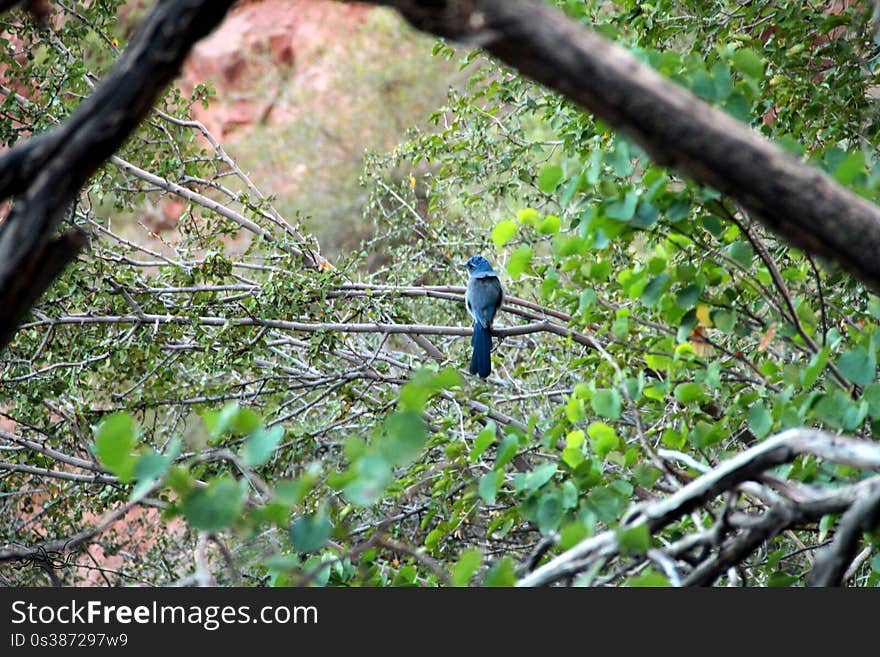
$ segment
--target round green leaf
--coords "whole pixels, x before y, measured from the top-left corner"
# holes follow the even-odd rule
[[[761,57],[753,50],[749,48],[740,48],[733,54],[733,66],[742,73],[756,79],[762,78],[764,73],[764,63]]]
[[[284,435],[284,430],[279,424],[269,430],[259,427],[253,432],[242,447],[241,455],[242,459],[246,466],[253,467],[264,464],[271,458]]]
[[[332,526],[329,516],[324,512],[305,514],[299,517],[290,525],[289,535],[292,546],[298,552],[313,552],[322,548],[330,536]]]
[[[563,174],[562,168],[557,165],[547,165],[539,173],[537,182],[540,190],[547,194],[553,193],[561,181]]]
[[[496,224],[492,231],[492,238],[495,243],[496,247],[500,248],[511,239],[514,237],[518,229],[518,222],[511,220],[505,220]]]
[[[246,492],[243,484],[229,477],[223,477],[213,481],[206,487],[193,490],[184,500],[182,506],[183,515],[193,527],[204,531],[215,532],[225,529],[235,522],[243,508],[246,497]]]
[[[591,399],[591,405],[595,413],[603,417],[612,419],[616,419],[620,417],[622,408],[622,399],[620,394],[614,389],[598,389]]]

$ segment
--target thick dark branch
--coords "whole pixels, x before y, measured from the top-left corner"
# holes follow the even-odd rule
[[[760,474],[775,466],[792,461],[799,455],[810,454],[832,462],[875,471],[880,470],[880,446],[874,443],[805,428],[787,430],[753,447],[704,474],[666,499],[640,505],[630,514],[629,526],[645,525],[655,533],[726,491],[733,491],[744,482],[758,478]],[[688,580],[689,584],[711,583],[723,569],[743,558],[766,537],[774,535],[800,519],[815,519],[830,513],[839,513],[865,497],[865,491],[880,485],[879,476],[827,494],[785,501],[782,505],[775,505],[755,531],[746,533],[731,543]],[[542,586],[580,572],[595,559],[615,554],[618,548],[615,532],[607,531],[584,540],[521,579],[517,586]]]
[[[817,521],[823,516],[839,513],[857,506],[860,499],[876,490],[880,487],[880,477],[875,477],[854,484],[836,489],[830,492],[801,503],[793,503],[786,499],[771,507],[761,519],[719,547],[716,553],[698,565],[681,583],[685,586],[710,586],[731,567],[740,563],[756,550],[762,543],[785,531],[805,522]],[[845,569],[851,557],[844,564]]]
[[[114,153],[149,112],[158,96],[176,75],[194,43],[205,36],[221,22],[234,0],[168,0],[158,3],[142,24],[129,46],[101,85],[60,126],[18,145],[0,158],[0,198],[16,195],[48,174],[64,185],[64,189],[77,191],[102,163]],[[61,176],[59,170],[73,166],[68,176]]]
[[[863,533],[873,531],[880,526],[880,482],[875,482],[875,485],[846,512],[840,522],[832,544],[817,554],[814,564],[808,578],[808,585],[813,586],[840,586],[849,565],[855,556]]]
[[[178,72],[192,45],[219,24],[235,0],[166,0],[157,4],[115,67],[100,86],[61,126],[18,145],[0,158],[0,198],[16,195],[14,206],[0,229],[0,308],[4,309],[0,329],[0,349],[4,346],[34,299],[47,287],[52,277],[39,281],[29,280],[26,275],[45,266],[46,248],[65,211],[75,200],[80,189],[101,164],[119,148],[150,110],[156,99]],[[34,290],[23,294],[22,285],[32,285]]]
[[[786,528],[791,526],[799,516],[795,507],[788,505],[780,505],[770,509],[754,526],[736,536],[718,550],[717,554],[698,565],[681,583],[685,586],[711,586],[719,576],[730,567],[741,562],[764,542],[777,535]]]
[[[0,12],[4,12],[9,10],[15,6],[15,5],[19,4],[24,0],[0,0]]]
[[[73,231],[38,246],[36,250],[10,280],[0,305],[0,346],[7,344],[32,306],[70,262],[74,259],[86,242],[85,234],[80,231]]]
[[[795,245],[839,262],[846,270],[875,289],[880,289],[880,209],[775,145],[751,129],[651,69],[621,47],[570,19],[558,10],[539,0],[383,0],[372,3],[395,7],[418,29],[478,45],[524,74],[570,98],[634,140],[657,161],[733,197],[746,210]]]
[[[812,429],[800,428],[785,431],[754,446],[692,482],[670,497],[642,508],[639,514],[653,531],[681,517],[726,490],[732,490],[738,483],[751,479],[775,466],[790,462],[799,455],[810,454],[837,463],[876,470],[880,469],[880,448],[876,444]]]

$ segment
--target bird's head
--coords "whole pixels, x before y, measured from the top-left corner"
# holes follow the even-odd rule
[[[474,255],[466,262],[461,266],[466,269],[472,274],[482,272],[492,272],[494,271],[490,262],[480,255]]]

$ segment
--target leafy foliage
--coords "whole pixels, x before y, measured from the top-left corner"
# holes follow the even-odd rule
[[[877,357],[880,298],[769,234],[725,197],[674,175],[592,116],[474,53],[462,54],[439,42],[434,53],[477,70],[432,116],[434,129],[417,131],[390,152],[369,154],[362,178],[374,233],[351,258],[318,271],[303,264],[311,244],[239,175],[232,196],[215,196],[267,231],[259,237],[207,207],[191,204],[172,242],[149,239],[132,224],[118,223],[156,189],[108,164],[69,219],[92,233],[93,252],[64,275],[4,356],[1,390],[17,432],[63,451],[84,440],[111,482],[97,486],[15,472],[6,479],[28,494],[14,505],[21,518],[45,508],[38,485],[59,499],[39,522],[48,536],[67,536],[83,521],[82,506],[148,500],[188,526],[178,545],[153,547],[130,571],[153,582],[182,576],[189,562],[181,556],[200,532],[227,537],[246,581],[272,585],[512,585],[541,545],[552,556],[611,526],[624,556],[604,569],[584,572],[576,584],[668,585],[668,574],[639,566],[652,546],[669,544],[700,528],[696,513],[655,535],[622,522],[633,503],[669,495],[696,473],[787,427],[816,426],[870,439],[880,417]],[[869,199],[879,201],[872,23],[859,6],[834,13],[814,3],[591,2],[558,2],[568,13],[628,47],[652,67],[830,173]],[[403,334],[338,331],[338,324],[464,325],[465,312],[442,295],[461,281],[455,265],[478,251],[500,266],[506,290],[592,342],[546,332],[497,339],[489,382],[462,378],[468,340],[430,333],[440,362]],[[98,35],[120,35],[112,20],[119,3],[74,3],[89,23],[69,19],[56,36],[74,56],[61,58],[27,23],[17,24],[16,37],[29,44],[27,62],[3,55],[29,106],[7,95],[3,107],[18,119],[0,124],[4,145],[20,139],[19,122],[36,131],[68,115],[89,71],[104,71],[114,58]],[[180,118],[211,92],[199,87],[189,98],[170,90],[160,114],[143,126],[121,155],[161,178],[218,190],[230,164],[195,140]],[[822,526],[787,532],[742,564],[741,575],[752,585],[800,584],[809,565],[803,547]],[[777,474],[806,485],[831,485],[858,480],[860,471],[803,457]],[[854,578],[862,585],[880,583],[877,558],[864,559]],[[51,452],[13,451],[10,462],[48,467]],[[29,542],[20,523],[4,523],[3,540]]]

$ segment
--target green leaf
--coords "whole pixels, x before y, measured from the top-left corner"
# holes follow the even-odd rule
[[[660,372],[664,371],[672,364],[673,360],[671,357],[659,354],[646,354],[644,357],[645,361],[649,368]]]
[[[643,524],[627,528],[618,528],[616,531],[618,542],[622,551],[633,553],[646,553],[650,547],[650,532],[647,526]]]
[[[188,469],[181,466],[173,466],[168,472],[165,483],[181,498],[186,497],[190,493],[194,486],[195,482]]]
[[[731,68],[722,62],[716,62],[712,68],[712,76],[715,89],[714,98],[718,101],[722,101],[728,98],[733,89],[733,81],[731,77]]]
[[[814,354],[807,367],[802,370],[801,375],[801,382],[804,389],[806,390],[812,387],[826,367],[829,357],[829,349],[825,347],[815,354]]]
[[[610,452],[618,448],[620,443],[619,439],[614,429],[610,426],[601,422],[594,422],[588,428],[588,433],[591,439],[591,444],[593,452],[602,459]]]
[[[512,460],[516,454],[518,447],[518,438],[514,435],[507,435],[501,442],[497,448],[496,459],[494,467],[495,470],[499,470]]]
[[[328,515],[323,512],[305,514],[297,518],[290,526],[289,535],[292,546],[298,552],[306,553],[320,550],[324,545],[330,536],[332,525]]]
[[[243,508],[246,497],[245,482],[239,482],[229,477],[221,477],[209,483],[207,487],[194,489],[182,502],[182,511],[185,518],[194,528],[205,531],[214,532],[225,529],[235,522]]]
[[[634,216],[640,194],[634,190],[627,193],[623,199],[610,204],[605,211],[606,216],[617,221],[626,222],[630,221]]]
[[[573,469],[578,467],[586,458],[580,450],[581,449],[569,448],[565,448],[562,452],[561,457],[564,463]]]
[[[615,521],[620,513],[622,513],[625,507],[625,500],[615,491],[609,487],[596,487],[591,490],[587,497],[587,501],[592,508],[599,520],[606,523]]]
[[[648,571],[627,580],[626,585],[630,587],[644,587],[648,588],[667,587],[671,586],[665,575],[654,571]]]
[[[381,454],[371,454],[360,459],[354,467],[355,477],[343,489],[345,495],[351,502],[360,506],[369,506],[375,503],[384,492],[386,486],[394,479],[390,467]]]
[[[560,540],[559,545],[564,550],[569,549],[592,534],[588,527],[583,523],[578,521],[574,521],[563,526],[560,532]]]
[[[749,48],[740,48],[734,52],[732,66],[742,73],[758,80],[763,77],[764,71],[764,63],[761,57],[753,50]]]
[[[444,530],[437,528],[428,533],[424,542],[425,546],[428,550],[432,550],[436,549],[442,539],[446,536],[446,532]]]
[[[534,492],[543,486],[552,479],[557,470],[557,465],[554,463],[546,463],[539,466],[529,473],[525,474],[523,481],[523,489],[528,492]]]
[[[603,417],[612,419],[616,419],[620,417],[622,409],[622,396],[614,389],[599,389],[594,394],[590,401],[594,412]]]
[[[497,248],[501,247],[513,238],[518,230],[519,225],[516,221],[510,220],[505,220],[496,224],[492,231],[492,238]]]
[[[782,571],[774,571],[769,577],[767,581],[767,587],[788,587],[794,584],[798,581],[798,577]]]
[[[822,516],[819,522],[819,526],[818,541],[821,542],[826,539],[829,531],[833,526],[838,516],[831,514]]]
[[[244,464],[248,467],[253,467],[261,465],[269,461],[284,435],[284,430],[281,426],[277,425],[268,430],[261,427],[254,430],[243,446],[240,454]]]
[[[567,434],[566,439],[566,447],[574,449],[578,448],[582,445],[586,438],[584,432],[579,430],[575,430]]]
[[[308,573],[314,573],[311,578],[311,585],[317,587],[323,587],[328,583],[331,573],[331,564],[327,562],[324,558],[315,555],[306,560],[302,568],[303,572]],[[332,558],[331,554],[322,556]]]
[[[687,404],[704,399],[704,394],[702,386],[700,384],[692,382],[678,384],[674,390],[674,396],[676,400],[683,404]]]
[[[164,476],[170,467],[171,459],[154,451],[151,451],[138,458],[135,467],[135,476],[138,481],[148,480],[149,481],[159,479]]]
[[[642,303],[650,307],[656,305],[663,293],[670,278],[668,274],[664,272],[652,279],[645,287],[642,293],[641,298]]]
[[[864,387],[862,396],[862,400],[868,404],[870,415],[876,417],[880,416],[880,384],[876,383],[872,383]]]
[[[864,154],[860,151],[856,151],[851,153],[839,164],[834,172],[834,178],[840,183],[844,185],[848,185],[852,183],[858,175],[866,173],[867,169]]]
[[[694,284],[690,284],[680,291],[676,296],[675,302],[678,307],[684,310],[686,310],[693,307],[702,292],[701,286]]]
[[[133,501],[141,498],[158,481],[162,479],[169,470],[172,460],[177,454],[179,448],[169,450],[174,453],[168,456],[160,454],[151,449],[146,453],[137,458],[134,467],[134,477],[137,482],[130,493],[129,500]]]
[[[537,182],[539,189],[546,194],[550,194],[555,191],[562,179],[563,175],[563,171],[561,167],[557,165],[547,165],[539,172]]]
[[[482,562],[483,555],[478,548],[472,548],[462,552],[459,556],[457,563],[452,567],[451,579],[454,586],[467,586]]]
[[[575,397],[571,397],[566,404],[566,418],[573,424],[584,420],[586,416],[585,413],[583,400]]]
[[[591,152],[589,160],[589,166],[587,170],[585,178],[587,183],[592,186],[596,184],[600,174],[602,162],[605,153],[600,149],[596,149]]]
[[[715,85],[714,81],[708,73],[702,70],[698,70],[692,77],[691,81],[693,90],[700,98],[711,102],[715,100]]]
[[[483,475],[480,480],[478,486],[478,493],[483,500],[488,504],[494,504],[496,499],[497,493],[504,480],[504,473],[500,470],[493,470]]]
[[[93,450],[101,465],[118,477],[122,483],[129,483],[134,479],[136,459],[131,453],[136,445],[136,430],[133,418],[128,413],[118,413],[110,416],[103,420],[98,428]]]
[[[618,177],[625,178],[631,175],[634,168],[632,148],[629,142],[623,137],[618,134],[614,139],[614,150],[610,153],[606,154],[605,160],[612,168]]]
[[[488,587],[512,587],[516,582],[516,578],[513,560],[509,557],[505,557],[488,569],[484,582],[484,585]]]
[[[404,465],[415,459],[421,452],[427,439],[427,428],[425,422],[419,414],[413,411],[398,411],[389,416],[385,422],[385,430],[386,434],[380,445],[380,451],[390,465]]]
[[[226,433],[231,433],[237,435],[247,435],[261,425],[261,419],[258,414],[250,409],[243,408],[236,402],[228,403],[220,412],[210,411],[202,412],[202,419],[212,438],[216,438]]]
[[[497,428],[494,422],[490,420],[484,429],[479,433],[469,454],[469,460],[475,463],[485,451],[495,440],[496,432]]]
[[[758,402],[752,405],[748,413],[748,424],[750,429],[758,439],[764,438],[769,432],[773,424],[773,419],[771,414],[763,403]]]
[[[409,587],[416,586],[416,580],[418,576],[418,571],[413,565],[408,565],[402,567],[395,573],[391,583],[391,587]]]
[[[880,297],[872,294],[868,294],[868,300],[867,309],[870,315],[876,319],[880,319]]]
[[[570,431],[565,437],[565,446],[575,450],[582,445],[587,438],[583,431],[578,430],[576,431]]]
[[[723,332],[730,332],[736,327],[738,318],[736,313],[724,310],[716,310],[711,313],[711,318],[716,328]]]
[[[845,352],[838,361],[838,368],[843,376],[853,383],[863,387],[873,382],[876,372],[876,354],[870,354],[863,348],[859,347]]]
[[[533,208],[528,207],[522,209],[517,212],[517,222],[524,224],[534,226],[538,223],[542,216]]]
[[[822,394],[811,410],[811,414],[826,423],[835,428],[843,428],[847,412],[851,405],[851,401],[847,395],[838,389],[834,389],[829,393]]]
[[[563,518],[563,510],[561,496],[558,489],[554,489],[546,491],[542,494],[537,506],[536,519],[539,530],[544,536],[556,530],[560,525]]]
[[[659,219],[660,213],[657,207],[650,203],[643,201],[639,203],[635,218],[629,223],[633,228],[647,229],[656,223]]]
[[[539,234],[554,234],[560,231],[562,223],[561,218],[555,215],[549,215],[538,225],[537,230]]]
[[[691,202],[688,198],[684,200],[679,200],[675,202],[665,211],[666,217],[671,223],[677,223],[689,215],[691,207]]]
[[[283,480],[276,483],[275,488],[275,499],[281,503],[290,506],[300,503],[313,488],[317,482],[317,477],[307,472],[298,478],[290,480]]]
[[[529,270],[531,260],[533,256],[533,250],[527,245],[521,245],[510,257],[507,266],[507,270],[511,277],[516,280]]]

